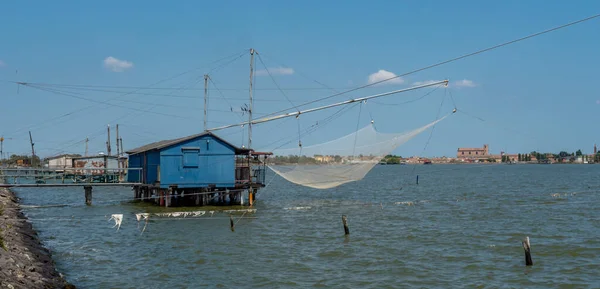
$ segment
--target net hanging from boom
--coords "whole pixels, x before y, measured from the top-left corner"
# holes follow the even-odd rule
[[[357,131],[334,140],[319,144],[288,149],[273,149],[276,163],[268,166],[274,172],[290,182],[300,185],[318,189],[326,189],[336,187],[345,183],[361,180],[370,170],[395,149],[447,117],[447,115],[428,124],[410,131],[401,133],[382,133],[377,131],[372,123]],[[296,164],[277,164],[277,156],[287,157],[288,161]]]

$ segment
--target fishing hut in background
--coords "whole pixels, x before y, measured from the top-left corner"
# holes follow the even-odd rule
[[[135,198],[155,203],[161,206],[201,206],[211,204],[244,204],[244,196],[247,192],[248,205],[252,205],[257,190],[265,186],[266,159],[272,153],[261,153],[245,148],[240,148],[235,146],[211,132],[205,132],[198,134],[176,139],[159,141],[127,151],[129,169],[139,168],[142,170],[130,170],[127,176],[129,182],[141,182],[133,187]]]

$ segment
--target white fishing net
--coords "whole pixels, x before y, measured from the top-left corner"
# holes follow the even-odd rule
[[[350,182],[360,180],[365,177],[367,173],[387,155],[403,144],[447,117],[448,115],[431,123],[411,131],[402,133],[383,133],[377,132],[372,124],[368,125],[357,131],[334,140],[320,144],[287,149],[273,149],[274,158],[268,167],[282,177],[293,183],[313,188],[322,189],[332,188]]]

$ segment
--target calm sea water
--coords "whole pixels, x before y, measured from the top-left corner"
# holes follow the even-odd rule
[[[428,166],[379,166],[373,169],[364,180],[328,190],[315,190],[293,185],[278,177],[258,194],[257,212],[237,220],[235,232],[230,231],[228,214],[218,214],[192,219],[154,219],[141,236],[133,213],[143,212],[180,211],[181,208],[162,208],[126,201],[134,196],[131,190],[123,188],[94,188],[94,206],[85,207],[82,188],[16,189],[24,205],[72,204],[62,208],[25,208],[46,246],[52,250],[59,270],[79,288],[272,288],[303,287],[364,288],[445,288],[453,287],[486,288],[600,288],[600,282],[600,165],[433,165]],[[525,267],[521,239],[530,236],[534,267]],[[109,216],[118,213],[125,214],[121,228],[117,231]],[[350,235],[344,236],[341,218],[343,214],[348,216]],[[414,184],[418,173],[420,184]]]

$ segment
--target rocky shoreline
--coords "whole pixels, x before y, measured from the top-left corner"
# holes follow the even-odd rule
[[[62,275],[57,272],[49,250],[43,247],[39,239],[37,234],[21,211],[18,200],[12,191],[4,188],[0,188],[0,288],[76,288],[64,279]]]

